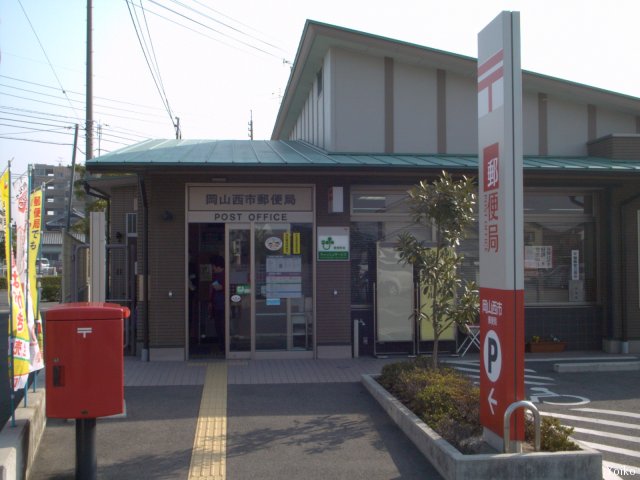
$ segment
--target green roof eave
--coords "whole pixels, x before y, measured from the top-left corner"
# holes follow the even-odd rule
[[[328,153],[304,142],[297,141],[203,140],[149,140],[87,161],[87,170],[100,171],[136,169],[206,167],[252,168],[275,167],[286,167],[324,169],[358,169],[362,168],[397,169],[476,170],[478,166],[477,155],[423,154]],[[615,160],[606,158],[585,156],[576,157],[564,156],[524,156],[523,163],[525,170],[576,172],[640,172],[640,160]]]

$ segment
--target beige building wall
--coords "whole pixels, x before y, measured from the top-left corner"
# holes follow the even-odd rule
[[[333,131],[334,139],[333,151],[342,152],[383,152],[385,135],[384,126],[384,59],[375,57],[367,56],[341,50],[333,50],[333,56],[332,109],[333,107],[332,119],[335,126]]]
[[[437,151],[437,135],[438,131],[437,118],[437,85],[436,70],[395,62],[394,69],[393,111],[394,127],[394,151],[400,153],[424,153]]]
[[[327,53],[318,69],[322,69],[322,91],[318,95],[318,79],[314,78],[304,106],[288,139],[307,141],[329,152],[382,153],[418,153],[477,154],[477,86],[475,76],[463,75],[405,61],[332,47]],[[524,155],[587,156],[587,142],[612,133],[637,133],[640,123],[638,115],[621,112],[594,104],[529,87],[526,72],[523,81],[523,151]]]
[[[604,108],[596,108],[596,137],[601,137],[613,133],[627,133],[631,134],[636,133],[636,116],[629,114],[624,114]]]
[[[547,105],[547,116],[548,155],[587,155],[587,149],[586,144],[588,140],[588,110],[587,105],[574,103],[551,96],[548,96]]]

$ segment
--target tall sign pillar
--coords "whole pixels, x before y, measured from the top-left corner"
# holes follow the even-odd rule
[[[522,130],[522,90],[520,54],[520,25],[518,12],[502,12],[478,34],[478,128],[479,150],[480,321],[481,337],[481,421],[484,427],[484,440],[501,450],[503,445],[504,413],[511,403],[524,399],[524,322],[523,223]],[[524,415],[520,408],[511,418],[511,451],[519,451],[520,442],[524,440]]]

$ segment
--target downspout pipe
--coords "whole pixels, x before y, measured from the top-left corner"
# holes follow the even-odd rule
[[[149,321],[150,315],[149,287],[148,283],[149,275],[149,245],[148,202],[147,194],[144,179],[141,174],[138,174],[138,187],[142,198],[143,214],[143,231],[144,239],[143,243],[144,253],[144,284],[145,314],[143,320],[144,328],[143,347],[140,360],[149,362],[150,358],[149,352],[150,348]]]
[[[628,353],[628,328],[626,300],[626,295],[627,285],[624,265],[627,253],[625,238],[622,231],[624,220],[625,207],[640,197],[640,192],[629,197],[621,202],[619,207],[620,243],[620,294],[621,316],[621,353]]]

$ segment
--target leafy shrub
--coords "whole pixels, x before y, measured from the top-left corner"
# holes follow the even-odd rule
[[[390,364],[384,367],[378,382],[389,391],[434,430],[453,445],[462,450],[462,444],[465,439],[481,434],[482,428],[479,419],[479,390],[469,378],[455,370],[448,368],[433,369],[427,357],[419,357],[415,360]]]
[[[480,391],[470,378],[454,369],[441,367],[434,370],[428,357],[419,357],[413,360],[393,363],[384,366],[378,379],[380,384],[435,431],[463,453],[476,453],[482,447],[478,445],[482,430],[479,411],[480,407]],[[567,451],[581,449],[569,438],[574,429],[562,426],[558,419],[546,416],[541,419],[541,451]],[[531,443],[534,439],[533,420],[526,422],[525,440]]]
[[[41,284],[41,301],[46,302],[59,302],[61,298],[61,286],[62,276],[44,276],[40,278]],[[7,286],[6,277],[0,277],[0,290],[6,290]]]
[[[41,278],[41,301],[46,302],[59,302],[61,298],[61,286],[62,276],[46,276]]]
[[[573,427],[568,427],[561,425],[559,420],[556,418],[545,416],[541,418],[540,434],[541,438],[541,451],[547,451],[551,452],[560,451],[569,451],[580,450],[579,446],[569,438],[574,431]],[[525,439],[529,442],[534,442],[535,436],[535,430],[532,418],[527,415],[525,425]]]

